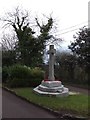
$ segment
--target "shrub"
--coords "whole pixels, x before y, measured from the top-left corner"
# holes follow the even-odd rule
[[[8,68],[8,74],[9,72],[7,83],[8,87],[34,87],[40,84],[43,79],[44,75],[44,71],[43,71],[39,68],[38,67],[32,68],[25,66],[19,65],[15,65]]]
[[[27,79],[29,77],[30,71],[29,69],[21,65],[16,65],[9,67],[9,79],[17,78],[20,79]]]
[[[6,82],[8,78],[8,68],[7,67],[3,67],[2,70],[2,83],[6,83]]]
[[[29,79],[30,77],[30,85],[31,87],[35,87],[41,83],[41,82],[44,78],[44,71],[40,69],[42,68],[37,67],[33,68],[29,71],[31,71],[30,75]]]
[[[31,70],[31,77],[34,78],[39,78],[43,79],[44,75],[44,71],[41,70],[41,68],[37,67],[33,68]]]
[[[15,78],[11,79],[10,81],[10,78],[7,82],[7,86],[10,87],[14,88],[19,87],[27,87],[28,86],[28,82],[24,79],[19,79],[21,78],[17,79],[19,78]]]

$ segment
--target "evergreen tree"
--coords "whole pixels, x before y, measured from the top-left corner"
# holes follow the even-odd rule
[[[88,75],[88,81],[90,78],[90,29],[85,27],[83,27],[83,28],[79,30],[79,31],[74,37],[75,41],[71,43],[71,46],[70,44],[69,49],[71,49],[71,50],[75,55],[76,53],[76,55],[78,59],[77,58],[78,62],[78,66],[79,65],[83,68],[84,68]]]
[[[22,64],[24,64],[30,66],[35,66],[39,64],[42,64],[43,62],[43,57],[44,51],[46,44],[46,43],[52,36],[53,35],[49,35],[50,30],[52,29],[53,23],[53,19],[50,17],[47,22],[46,24],[39,25],[41,24],[39,23],[37,18],[35,18],[36,23],[40,30],[40,34],[37,36],[35,36],[35,32],[31,26],[30,28],[29,16],[28,12],[26,12],[24,13],[21,9],[20,11],[17,7],[15,10],[15,12],[9,13],[7,18],[3,19],[3,21],[5,21],[8,25],[12,26],[13,30],[14,30],[18,40],[17,43],[16,43],[14,48],[16,52],[16,57],[17,61],[18,61]]]

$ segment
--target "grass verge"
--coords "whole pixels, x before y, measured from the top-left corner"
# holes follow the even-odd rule
[[[34,93],[32,88],[17,88],[13,89],[16,93],[17,94],[20,96],[21,96],[29,100],[34,103],[39,104],[39,105],[47,107],[56,111],[59,111],[61,114],[61,112],[65,113],[63,112],[68,113],[72,113],[76,115],[85,116],[89,116],[88,109],[89,111],[88,101],[90,98],[90,96],[82,94],[76,95],[70,95],[67,97],[52,97],[52,96],[50,97],[46,96],[38,95]]]

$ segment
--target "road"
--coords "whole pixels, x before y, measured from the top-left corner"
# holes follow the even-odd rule
[[[2,116],[2,90],[0,86],[0,120],[1,120]]]
[[[2,117],[5,118],[53,118],[57,117],[55,116],[49,112],[41,108],[27,102],[21,99],[5,90],[2,90]]]

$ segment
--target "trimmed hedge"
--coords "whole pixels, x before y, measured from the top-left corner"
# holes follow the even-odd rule
[[[10,87],[35,87],[40,84],[44,77],[44,71],[37,67],[33,68],[27,67],[28,66],[17,65],[13,65],[15,66],[5,67],[3,69],[3,79],[7,80],[6,81],[7,86]]]

